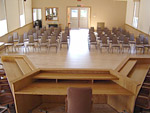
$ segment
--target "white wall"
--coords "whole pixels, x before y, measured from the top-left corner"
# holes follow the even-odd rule
[[[67,7],[72,6],[82,5],[83,6],[89,6],[91,9],[91,26],[97,27],[97,22],[105,22],[105,25],[110,28],[115,27],[124,26],[125,22],[126,12],[126,1],[107,0],[82,0],[79,2],[76,0],[32,0],[33,2],[33,8],[41,8],[42,10],[42,23],[47,26],[48,23],[55,23],[56,21],[53,22],[49,21],[45,21],[45,8],[48,7],[58,7],[58,15],[59,19],[58,23],[64,28],[67,24]]]
[[[126,18],[126,24],[132,25],[133,20],[133,16],[134,12],[133,14],[134,7],[134,3],[133,0],[129,0],[127,1],[127,5]]]
[[[149,7],[150,3],[150,0],[140,0],[140,4],[139,15],[138,27],[137,29],[147,34],[150,34],[150,30],[149,32],[150,28],[150,5]],[[131,27],[132,25],[133,19],[133,15],[134,9],[133,11],[134,7],[134,3],[133,0],[128,0],[127,3],[126,19],[126,24],[130,25]]]
[[[8,28],[8,32],[10,32],[14,30],[19,28],[20,26],[20,15],[19,10],[20,12],[19,5],[19,0],[5,0],[6,4],[6,12],[7,18],[6,16]],[[32,22],[32,0],[26,0],[28,1],[24,2],[25,10],[25,22],[26,20],[25,24],[28,24]]]
[[[20,27],[19,12],[19,5],[18,0],[6,0],[6,12],[7,18],[8,32],[10,32]]]
[[[32,0],[26,0],[26,2],[24,2],[25,6],[25,23],[28,24],[32,22]]]
[[[150,0],[141,0],[140,5],[139,20],[139,22],[138,29],[148,34],[149,34],[150,24]]]

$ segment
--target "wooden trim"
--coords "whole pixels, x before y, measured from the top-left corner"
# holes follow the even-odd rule
[[[125,23],[125,26],[131,27],[133,29],[139,32],[140,32],[145,35],[150,36],[149,34],[145,33],[142,31],[138,29],[137,29],[130,25]]]

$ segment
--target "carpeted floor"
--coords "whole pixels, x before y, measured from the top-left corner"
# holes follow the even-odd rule
[[[45,110],[49,111],[47,112],[50,113],[66,113],[65,110],[65,106],[64,105],[60,105],[52,104],[54,105],[50,104],[52,105],[48,104],[42,104],[42,105],[37,108],[38,109],[33,110],[33,112],[31,113],[46,113]],[[93,106],[92,113],[119,113],[113,109],[113,108],[106,104],[94,104]]]

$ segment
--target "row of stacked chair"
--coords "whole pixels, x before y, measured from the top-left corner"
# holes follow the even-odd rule
[[[109,30],[107,27],[103,29],[99,27],[97,29],[96,34],[94,28],[95,27],[91,27],[89,30],[89,50],[91,47],[91,45],[95,45],[96,49],[99,45],[99,47],[102,52],[102,48],[107,48],[108,52],[109,52],[110,49],[113,53],[113,48],[118,48],[119,52],[120,52],[121,49],[123,53],[124,51],[124,49],[127,48],[129,49],[127,50],[131,52],[131,45],[133,44],[136,51],[136,53],[138,49],[139,49],[143,51],[143,54],[147,48],[148,51],[150,47],[148,40],[148,37],[145,37],[145,36],[141,34],[137,37],[136,36],[136,41],[134,36],[135,35],[130,33],[124,29],[120,28],[116,29],[118,28],[112,28],[112,30]]]
[[[0,62],[1,67],[0,70],[0,109],[1,109],[0,113],[6,113],[6,111],[9,113],[11,113],[9,108],[11,107],[9,106],[14,104],[14,101],[12,93],[8,82],[6,76],[5,72],[3,68],[3,66]]]
[[[9,42],[5,43],[6,50],[9,49],[10,46],[12,46],[12,52],[14,47],[16,52],[16,48],[23,47],[25,48],[24,51],[29,51],[29,47],[33,47],[33,51],[37,49],[35,48],[38,47],[40,51],[41,49],[41,47],[45,47],[49,49],[48,50],[52,47],[56,47],[56,51],[57,53],[57,49],[59,46],[60,44],[60,49],[64,43],[65,44],[67,45],[67,49],[69,47],[70,35],[70,29],[67,27],[66,27],[64,32],[62,32],[61,27],[56,28],[52,27],[51,27],[48,29],[45,28],[47,27],[44,27],[40,29],[38,28],[33,28],[28,31],[28,33],[26,32],[22,35],[18,36],[18,33],[16,32],[12,35],[14,36],[8,36],[8,41]],[[25,42],[29,42],[26,45],[25,47]],[[16,44],[14,43],[17,42]]]
[[[138,107],[141,108],[140,111],[141,112],[145,110],[150,110],[150,71],[149,71],[146,76],[141,88],[139,94],[137,96],[135,104],[135,113],[139,110],[137,109]]]

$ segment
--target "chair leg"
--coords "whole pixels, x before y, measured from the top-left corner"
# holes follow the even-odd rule
[[[8,113],[11,113],[9,108],[7,108]]]
[[[57,52],[57,46],[56,48],[56,54]]]
[[[67,42],[67,49],[69,49],[69,46]]]
[[[13,45],[12,47],[12,53],[13,51]]]

